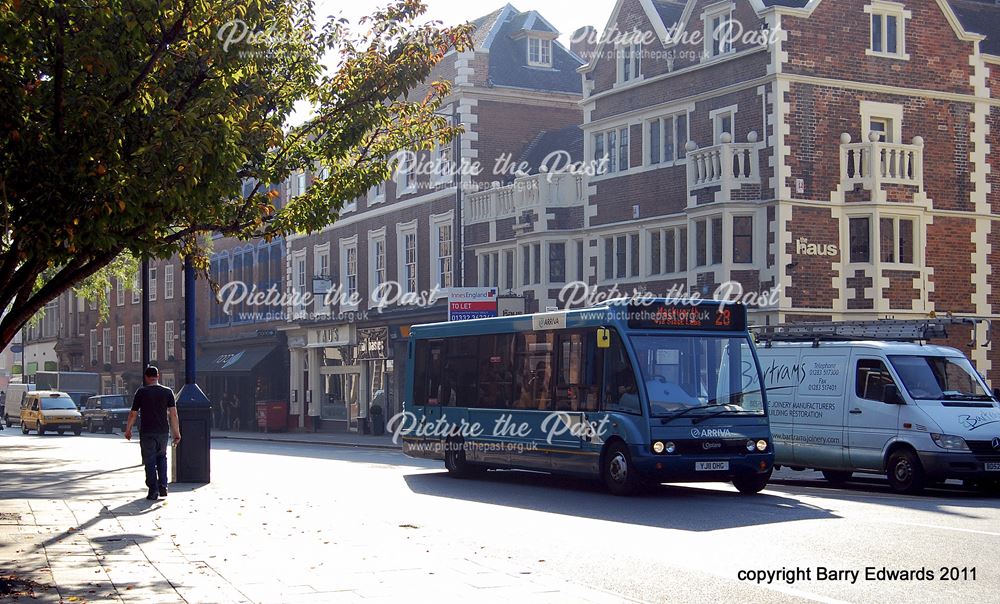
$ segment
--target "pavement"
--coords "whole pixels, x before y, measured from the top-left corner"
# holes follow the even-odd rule
[[[421,530],[416,524],[366,520],[365,509],[338,510],[321,502],[283,497],[245,473],[226,475],[260,453],[230,453],[225,447],[270,447],[287,476],[299,476],[281,447],[300,447],[300,443],[272,435],[218,434],[213,455],[213,482],[206,485],[171,484],[169,497],[155,501],[146,500],[137,444],[112,435],[25,437],[10,430],[0,434],[0,580],[10,580],[21,597],[0,598],[4,602],[398,602],[400,594],[440,592],[439,602],[546,602],[562,595],[580,602],[619,602],[631,600],[600,590],[578,586],[563,579],[535,576],[506,561],[484,562],[444,548],[431,548],[408,534]],[[320,451],[336,450],[330,444],[360,451],[352,438],[332,439],[310,434]],[[364,475],[356,474],[348,482],[362,485]],[[306,507],[314,514],[309,522],[302,522]],[[316,456],[315,448],[299,452]]]
[[[478,480],[454,480],[438,462],[410,459],[395,450],[360,446],[342,438],[338,444],[283,442],[274,435],[213,439],[211,484],[172,486],[168,499],[146,502],[137,444],[115,435],[26,436],[11,430],[0,432],[0,590],[8,576],[32,583],[28,602],[397,602],[401,600],[449,602],[778,602],[995,601],[1000,589],[996,552],[1000,547],[1000,499],[950,486],[913,498],[893,494],[883,478],[862,478],[834,488],[809,472],[780,471],[761,496],[740,497],[729,483],[666,485],[646,496],[627,499],[612,497],[589,481],[525,472],[492,472]],[[864,577],[865,570],[925,569],[939,575],[936,579]],[[943,568],[965,572],[955,581],[940,580]],[[772,573],[770,580],[746,578],[746,571]],[[819,568],[837,570],[838,576],[819,578]],[[795,578],[780,571],[808,573]]]
[[[322,445],[397,450],[401,449],[401,444],[394,443],[391,434],[384,434],[379,436],[354,433],[325,433],[303,432],[252,432],[212,431],[212,439],[224,439]]]

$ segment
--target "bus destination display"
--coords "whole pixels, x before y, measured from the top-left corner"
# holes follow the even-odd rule
[[[648,305],[637,305],[629,307],[629,327],[635,329],[685,329],[735,331],[746,331],[746,309],[744,305],[728,304],[681,304],[655,303]]]

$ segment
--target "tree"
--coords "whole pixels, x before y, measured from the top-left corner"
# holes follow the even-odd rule
[[[449,27],[417,21],[426,8],[419,0],[398,0],[352,26],[342,19],[317,19],[312,0],[0,0],[0,311],[0,348],[6,346],[25,322],[56,296],[74,286],[100,292],[107,265],[124,254],[140,258],[191,257],[203,272],[208,263],[202,242],[206,233],[269,239],[294,232],[315,230],[335,220],[342,205],[390,176],[396,150],[424,148],[453,139],[459,128],[437,112],[449,90],[447,83],[424,83],[447,52],[464,50],[471,43],[469,26]],[[269,183],[279,183],[295,170],[322,168],[325,179],[279,208]],[[305,103],[314,109],[310,118],[291,129],[285,126],[296,107]]]

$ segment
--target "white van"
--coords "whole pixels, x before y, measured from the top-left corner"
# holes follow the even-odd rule
[[[34,384],[11,383],[5,388],[4,424],[7,426],[14,426],[19,425],[22,404],[26,394],[36,388]]]
[[[994,488],[1000,480],[1000,406],[978,372],[961,352],[954,348],[906,342],[858,341],[818,341],[807,342],[774,342],[758,344],[757,350],[768,395],[771,427],[775,444],[776,466],[821,470],[826,478],[834,483],[848,480],[854,472],[885,473],[896,492],[917,493],[929,482],[960,478]]]

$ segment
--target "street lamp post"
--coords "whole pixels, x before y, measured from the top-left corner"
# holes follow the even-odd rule
[[[141,262],[141,289],[142,293],[141,308],[141,356],[140,385],[144,384],[142,376],[150,363],[149,329],[150,321],[150,309],[149,305],[150,293],[149,289],[150,285],[149,274],[149,260],[144,258]]]
[[[190,257],[184,257],[184,290],[185,313],[184,335],[185,365],[185,384],[176,395],[176,403],[182,438],[181,443],[173,448],[172,482],[201,483],[210,483],[210,459],[212,412],[211,402],[196,383],[196,344],[195,340],[196,304],[196,296],[195,271]]]

